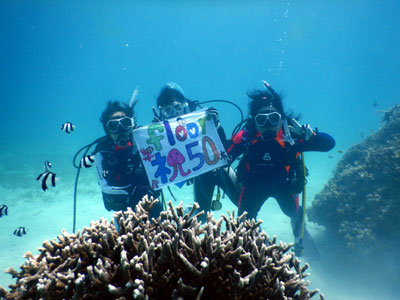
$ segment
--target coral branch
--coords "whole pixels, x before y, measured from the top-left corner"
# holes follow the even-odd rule
[[[216,221],[209,213],[207,223],[202,225],[193,214],[199,206],[195,204],[190,212],[184,215],[182,205],[176,209],[169,202],[169,209],[151,222],[147,218],[155,200],[144,198],[133,212],[130,208],[125,212],[116,212],[112,222],[102,219],[82,229],[82,234],[72,235],[65,232],[58,236],[58,240],[44,241],[39,255],[35,256],[29,252],[25,253],[26,261],[20,272],[10,269],[6,271],[18,280],[15,285],[10,285],[10,293],[0,287],[0,297],[7,299],[182,299],[244,299],[311,299],[319,290],[307,291],[308,282],[303,281],[308,265],[301,266],[299,260],[291,253],[286,253],[292,245],[288,244],[276,244],[276,238],[270,239],[266,233],[261,231],[259,226],[260,222],[245,219],[245,215],[235,218],[234,213],[222,217]],[[226,230],[220,231],[225,221]]]

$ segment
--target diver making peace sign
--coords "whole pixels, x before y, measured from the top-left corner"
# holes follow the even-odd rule
[[[264,81],[266,90],[257,90],[248,94],[250,99],[249,108],[249,118],[243,129],[233,136],[227,151],[233,161],[241,155],[237,172],[238,181],[241,186],[238,208],[239,216],[246,210],[248,218],[256,218],[259,211],[266,200],[270,197],[275,198],[284,214],[290,218],[297,249],[301,247],[300,243],[301,231],[309,238],[307,231],[301,230],[301,224],[305,218],[299,203],[299,195],[303,190],[306,181],[305,177],[306,173],[300,157],[303,152],[310,151],[330,151],[335,145],[335,141],[329,134],[315,131],[308,125],[301,126],[295,119],[285,114],[281,97]]]

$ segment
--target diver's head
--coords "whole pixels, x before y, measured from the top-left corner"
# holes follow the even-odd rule
[[[262,134],[276,134],[280,130],[282,126],[282,122],[285,117],[283,107],[281,96],[275,93],[271,93],[271,91],[267,89],[262,91],[258,90],[248,93],[250,99],[249,108],[249,114],[251,119],[251,123],[254,128]]]
[[[126,104],[118,101],[109,101],[106,108],[103,112],[100,120],[107,135],[111,137],[115,144],[121,147],[126,147],[131,140],[132,142],[132,132],[135,126],[133,115],[133,109]]]
[[[157,98],[157,106],[160,110],[160,116],[162,120],[173,118],[190,112],[189,109],[189,105],[182,88],[178,84],[171,82],[169,82],[162,88],[158,97]]]

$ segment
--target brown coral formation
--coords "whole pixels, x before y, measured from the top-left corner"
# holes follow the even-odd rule
[[[362,255],[364,259],[368,257],[380,260],[377,255],[387,252],[389,248],[398,250],[394,251],[400,260],[398,249],[400,242],[400,144],[400,106],[397,105],[384,113],[382,127],[374,134],[368,137],[362,142],[351,147],[337,164],[333,177],[317,196],[308,214],[310,220],[325,226],[329,234],[335,241],[335,250],[341,255],[347,256],[351,260]]]
[[[193,215],[198,206],[194,206],[188,214],[184,214],[182,204],[174,209],[170,201],[168,210],[161,213],[160,217],[149,222],[148,214],[155,201],[144,198],[134,211],[116,212],[111,223],[104,219],[93,223],[75,235],[64,232],[56,239],[44,242],[39,255],[34,256],[29,251],[25,255],[27,260],[21,267],[22,271],[18,272],[12,269],[6,271],[17,279],[16,284],[10,286],[10,293],[0,287],[0,296],[9,299],[256,299],[309,299],[319,292],[317,290],[309,291],[305,281],[307,265],[303,266],[290,250],[291,244],[276,244],[276,239],[270,239],[267,234],[259,229],[260,222],[246,220],[244,215],[237,218],[233,215],[223,216],[216,222],[209,213],[207,223],[203,225],[196,220],[200,214]]]

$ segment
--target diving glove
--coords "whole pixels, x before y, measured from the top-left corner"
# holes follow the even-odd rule
[[[211,107],[206,110],[208,114],[212,117],[216,128],[218,129],[220,125],[219,119],[219,115],[217,109],[213,107]]]
[[[297,120],[293,118],[291,121],[291,125],[289,127],[290,132],[294,134],[302,137],[307,141],[311,139],[315,134],[314,130],[313,130],[309,124],[307,124],[301,125]]]

